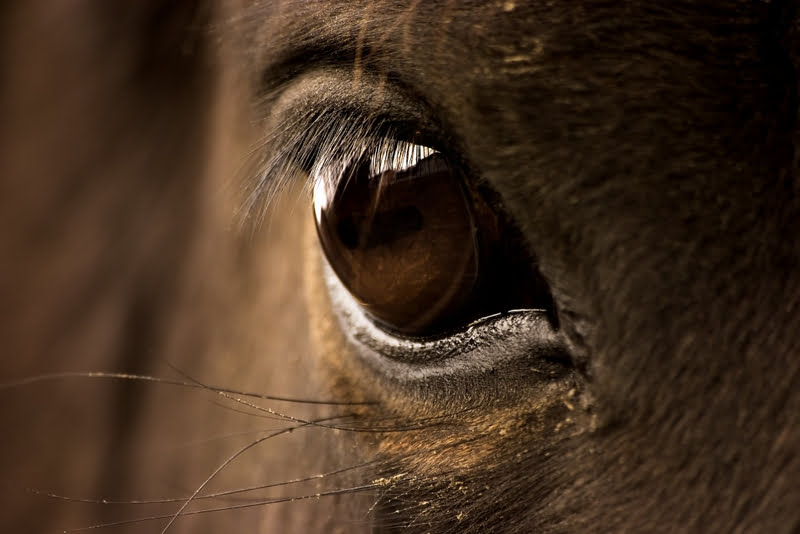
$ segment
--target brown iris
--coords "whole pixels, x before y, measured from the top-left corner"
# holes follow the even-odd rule
[[[346,287],[365,309],[378,320],[393,329],[407,334],[420,334],[455,313],[469,300],[478,276],[479,255],[477,233],[471,202],[460,180],[441,155],[435,154],[402,171],[387,171],[371,176],[369,160],[352,164],[345,171],[332,195],[327,195],[318,186],[314,198],[319,238],[331,266]]]
[[[320,182],[314,191],[314,209],[318,234],[328,262],[345,287],[368,313],[388,329],[411,336],[436,335],[479,317],[520,307],[551,306],[549,292],[532,266],[532,259],[518,234],[506,225],[486,200],[472,188],[441,154],[435,153],[404,170],[389,170],[373,175],[369,159],[363,159],[350,164],[330,191]]]

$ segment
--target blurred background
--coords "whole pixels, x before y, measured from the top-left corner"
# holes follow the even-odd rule
[[[131,373],[282,395],[314,395],[308,378],[293,386],[292,372],[308,370],[299,268],[303,229],[308,207],[292,205],[271,215],[269,228],[243,237],[234,231],[236,173],[253,135],[242,93],[248,85],[225,46],[220,23],[236,3],[219,6],[202,0],[172,3],[150,1],[114,2],[84,0],[73,2],[6,2],[2,5],[0,119],[0,503],[0,533],[57,532],[174,513],[217,467],[240,448],[288,424],[207,390],[128,379],[86,376],[87,372]],[[269,463],[263,444],[227,468],[204,491],[287,479],[313,468],[313,459],[302,458],[292,436],[281,436],[296,453],[292,465]],[[279,521],[281,506],[268,513],[261,507],[237,511],[234,530],[231,513],[217,513],[176,521],[170,532],[228,532],[259,528],[270,514]],[[107,525],[97,532],[160,532],[167,519]],[[313,416],[314,410],[290,404],[287,409],[297,416]],[[128,501],[165,498],[178,501],[138,506]],[[242,497],[230,496],[209,507],[243,503]],[[126,501],[121,504],[91,502],[103,499]],[[268,492],[252,498],[258,500],[277,496]],[[282,366],[269,366],[277,355]]]

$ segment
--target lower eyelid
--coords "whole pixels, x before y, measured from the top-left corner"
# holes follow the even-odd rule
[[[478,323],[442,338],[427,340],[408,339],[393,335],[376,326],[342,285],[323,258],[324,265],[322,269],[332,306],[340,324],[340,329],[359,358],[378,373],[406,383],[455,376],[464,377],[484,375],[488,370],[510,365],[514,367],[526,366],[542,377],[554,378],[563,374],[565,367],[560,363],[565,357],[560,334],[553,329],[545,313],[538,310],[529,310],[498,316]]]

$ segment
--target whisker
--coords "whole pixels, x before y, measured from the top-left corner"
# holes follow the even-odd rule
[[[246,415],[252,417],[275,421],[286,421],[286,418],[277,416],[267,413],[261,413],[263,411],[253,412],[251,406],[246,406],[252,410],[248,410],[234,406],[231,406],[219,401],[210,401],[215,406],[219,407],[225,410]]]
[[[174,445],[171,449],[183,449],[195,447],[217,442],[239,437],[251,436],[268,432],[273,432],[282,430],[282,427],[274,427],[272,428],[264,428],[221,434],[207,437],[203,439],[198,439]]]
[[[285,420],[300,424],[343,431],[362,433],[379,433],[404,432],[418,430],[424,430],[447,421],[455,415],[463,414],[481,407],[473,406],[451,413],[423,419],[419,419],[412,425],[382,427],[374,425],[376,421],[386,421],[394,419],[402,419],[399,417],[370,419],[363,428],[353,426],[349,427],[334,425],[320,424],[319,422],[306,420],[278,412],[270,408],[260,406],[232,396],[226,392],[217,390],[218,394],[237,403]],[[178,369],[173,367],[175,371],[180,373],[199,386],[203,384],[187,375]]]
[[[369,467],[379,463],[379,459],[323,473],[276,483],[264,484],[205,494],[200,494],[194,497],[193,501],[212,499],[261,490],[287,486],[331,477],[341,474]],[[28,489],[28,491],[36,495],[62,501],[101,505],[139,505],[166,504],[186,501],[188,497],[184,497],[138,500],[121,500],[78,498],[47,492],[42,492],[35,489]]]
[[[358,433],[383,433],[404,432],[418,430],[426,430],[451,418],[452,414],[443,415],[419,420],[413,424],[404,425],[378,426],[374,424],[377,421],[403,420],[399,417],[392,417],[371,419],[365,422],[363,427],[355,426],[346,426],[327,424],[323,424],[316,421],[311,421],[278,412],[270,408],[259,406],[244,400],[222,394],[227,398],[233,401],[268,414],[273,415],[280,419],[296,423],[302,425],[307,425],[316,427]],[[356,417],[356,414],[344,414],[336,418]]]
[[[271,408],[259,406],[243,399],[235,397],[229,392],[217,389],[207,388],[221,396],[234,402],[277,417],[304,426],[305,425],[344,431],[369,433],[392,432],[401,432],[415,430],[421,430],[430,428],[435,423],[429,422],[438,419],[446,419],[454,414],[450,414],[422,420],[414,425],[385,427],[376,427],[373,420],[369,422],[369,426],[363,428],[321,424],[317,421],[311,421],[300,418],[279,412]],[[172,369],[188,378],[192,383],[198,387],[208,387],[199,381],[185,374],[181,370],[171,366]],[[336,417],[327,419],[328,420],[349,416],[347,414]]]
[[[322,498],[324,497],[357,493],[372,490],[379,486],[375,484],[364,485],[298,496],[272,499],[213,508],[185,511],[181,511],[180,516],[190,516],[209,513],[238,510],[275,504]],[[165,514],[97,524],[88,526],[69,529],[65,529],[63,533],[77,532],[143,522],[170,519],[174,520],[177,516],[170,514]],[[171,521],[167,528],[171,525],[173,521]],[[162,533],[167,529],[165,528]]]
[[[312,425],[318,421],[303,423],[272,433],[267,436],[260,438],[240,449],[220,464],[182,505],[178,511],[173,515],[165,527],[162,529],[161,534],[165,534],[170,527],[178,517],[180,517],[186,508],[203,489],[226,467],[245,452],[259,444],[267,440],[292,431],[296,429]],[[319,420],[324,421],[333,419],[336,417],[330,417]]]
[[[90,371],[92,372],[68,372],[46,373],[11,381],[0,383],[0,391],[22,387],[43,382],[78,378],[116,380],[126,380],[160,384],[198,389],[207,389],[214,392],[272,401],[300,404],[342,406],[355,406],[376,404],[372,402],[351,402],[327,400],[313,400],[270,395],[214,386],[205,385],[198,383],[130,373]]]

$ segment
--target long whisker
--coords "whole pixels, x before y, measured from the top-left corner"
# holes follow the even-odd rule
[[[271,488],[282,487],[331,477],[369,467],[378,464],[380,460],[374,460],[368,462],[310,476],[274,483],[258,485],[230,490],[198,495],[194,497],[194,501],[218,498]],[[185,501],[188,497],[140,500],[120,500],[77,498],[51,493],[46,493],[30,488],[31,493],[41,496],[64,501],[103,505],[140,505],[165,504]]]
[[[380,486],[376,484],[372,483],[370,484],[298,496],[272,499],[249,503],[245,503],[220,507],[197,510],[182,511],[179,516],[189,516],[217,512],[237,510],[282,503],[314,499],[331,496],[357,493],[372,490]],[[176,516],[169,514],[164,515],[150,516],[126,520],[105,523],[70,529],[64,529],[64,533],[85,531],[89,530],[130,524],[172,518],[167,528],[171,525]]]
[[[209,387],[208,389],[227,399],[241,405],[249,407],[258,411],[264,413],[304,426],[306,425],[337,430],[353,432],[373,433],[390,432],[398,432],[427,429],[434,425],[435,420],[448,418],[451,414],[444,416],[422,420],[412,425],[384,427],[377,427],[371,422],[369,426],[364,428],[354,427],[346,427],[338,425],[321,424],[317,421],[312,421],[300,418],[279,412],[271,408],[263,407],[237,397],[227,391],[215,389]],[[199,381],[187,375],[178,369],[173,367],[175,371],[181,373],[197,387],[207,387]]]
[[[90,372],[63,372],[42,374],[3,383],[0,383],[0,391],[22,387],[43,382],[79,378],[115,380],[126,380],[162,384],[190,388],[211,390],[215,392],[265,400],[301,404],[343,406],[371,405],[375,402],[348,402],[328,400],[313,400],[270,395],[214,386],[204,385],[196,382],[176,380],[152,376],[117,372],[110,372],[92,371]]]
[[[279,421],[286,422],[286,417],[281,417],[267,413],[262,413],[263,409],[257,412],[253,412],[252,406],[247,406],[248,409],[240,408],[235,406],[231,406],[219,401],[212,401],[213,406],[217,406],[225,410],[232,412],[244,414],[250,417],[265,419],[266,420]]]
[[[447,421],[453,414],[449,414],[418,420],[414,424],[383,426],[374,425],[375,421],[386,421],[394,419],[401,420],[399,417],[378,419],[370,420],[364,427],[354,426],[346,426],[320,423],[316,421],[311,421],[300,418],[279,412],[267,407],[258,406],[243,399],[236,398],[220,392],[220,394],[232,401],[284,420],[302,425],[307,425],[322,428],[359,433],[383,433],[404,432],[418,430],[424,430]],[[338,417],[344,418],[347,417],[355,417],[355,414],[345,414]]]

